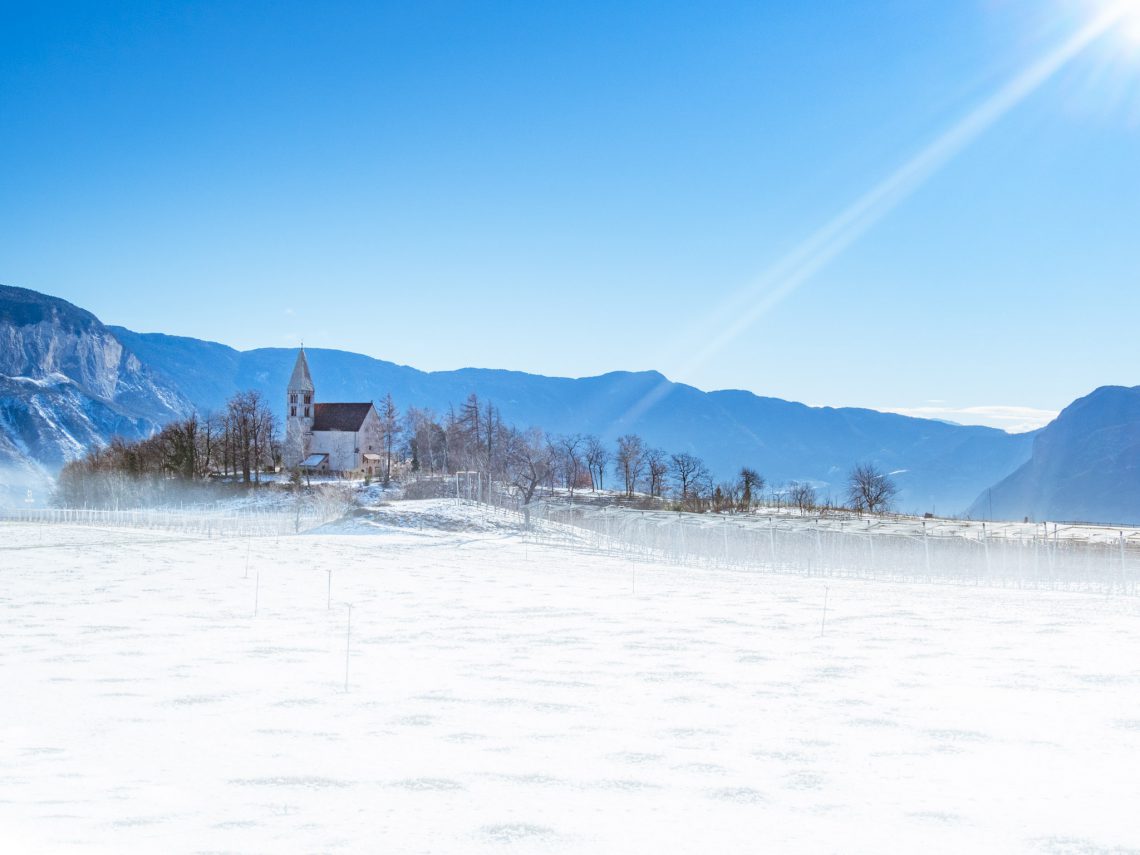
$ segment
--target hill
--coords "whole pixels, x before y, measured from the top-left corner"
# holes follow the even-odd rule
[[[1065,408],[1052,423],[1040,431],[1034,440],[1030,459],[1009,476],[982,493],[969,508],[970,515],[985,519],[991,515],[997,519],[1074,520],[1140,525],[1140,387],[1103,386]]]

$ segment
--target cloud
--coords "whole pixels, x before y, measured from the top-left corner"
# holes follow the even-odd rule
[[[1037,429],[1046,425],[1058,416],[1058,411],[1030,407],[1006,405],[989,405],[985,406],[955,407],[943,406],[897,407],[882,408],[886,411],[914,417],[950,421],[962,424],[981,425],[998,428],[1011,433],[1020,433]]]

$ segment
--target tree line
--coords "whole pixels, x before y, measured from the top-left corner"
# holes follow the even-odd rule
[[[180,493],[214,475],[237,479],[247,484],[259,483],[262,472],[277,465],[281,456],[281,445],[275,417],[260,392],[250,390],[233,395],[220,413],[192,416],[169,423],[151,437],[133,442],[115,436],[106,447],[89,449],[83,456],[66,464],[57,479],[56,502],[71,507],[96,506],[124,507],[150,500],[163,493]]]
[[[805,513],[834,506],[829,498],[822,503],[813,484],[798,481],[764,495],[768,482],[758,470],[743,465],[734,478],[716,480],[703,459],[687,451],[671,452],[652,446],[636,433],[619,436],[611,446],[594,434],[550,434],[539,428],[522,430],[505,423],[497,407],[472,393],[458,409],[451,407],[441,416],[429,409],[411,407],[401,420],[392,420],[403,439],[400,445],[410,472],[451,475],[460,472],[477,472],[493,480],[510,485],[525,504],[541,489],[564,491],[572,498],[578,490],[606,490],[607,476],[613,475],[613,487],[628,499],[642,498],[672,508],[696,511],[745,511],[764,501],[785,504]],[[853,466],[846,487],[847,508],[876,514],[887,510],[897,491],[892,478],[870,463]]]
[[[671,452],[652,446],[632,432],[618,437],[611,446],[594,434],[551,434],[538,427],[522,429],[505,422],[497,406],[473,393],[458,408],[451,406],[443,416],[428,408],[409,407],[402,415],[389,393],[378,406],[385,463],[381,477],[386,485],[396,472],[446,476],[469,471],[510,487],[523,503],[529,503],[540,490],[575,492],[606,490],[607,481],[628,500],[691,511],[746,511],[762,502],[785,504],[805,513],[832,506],[829,499],[821,503],[812,484],[797,481],[764,495],[768,482],[758,470],[743,465],[733,478],[716,480],[703,459],[687,451]],[[62,469],[57,488],[57,501],[70,506],[127,505],[143,483],[158,491],[172,491],[217,476],[247,484],[259,483],[262,472],[281,465],[282,448],[277,419],[259,392],[251,390],[233,395],[220,413],[189,417],[166,425],[152,437],[133,443],[116,438],[105,448],[92,449]],[[847,489],[848,508],[874,513],[888,509],[897,491],[891,478],[869,463],[852,468]]]

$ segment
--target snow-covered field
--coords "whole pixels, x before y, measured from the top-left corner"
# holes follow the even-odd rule
[[[395,504],[377,514],[300,537],[221,540],[163,532],[20,524],[0,524],[0,852],[979,852],[1112,853],[1140,850],[1140,602],[1130,597],[858,581],[645,565],[568,546],[527,542],[512,517],[438,501]]]

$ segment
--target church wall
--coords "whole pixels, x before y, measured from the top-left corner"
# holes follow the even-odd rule
[[[359,468],[358,456],[355,451],[357,433],[345,431],[313,431],[308,453],[329,453],[329,468],[335,471],[351,471]]]
[[[381,421],[376,410],[372,407],[362,423],[358,436],[360,444],[359,446],[361,453],[380,453],[383,448]]]

